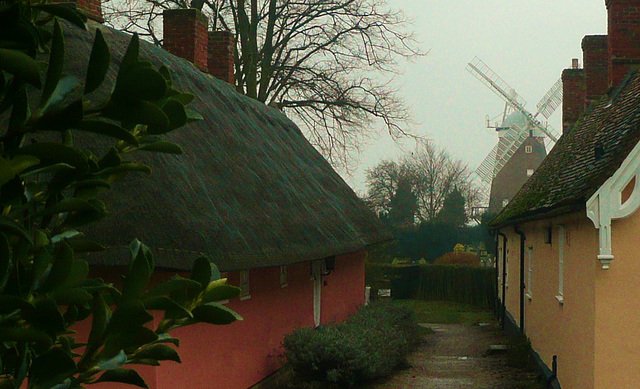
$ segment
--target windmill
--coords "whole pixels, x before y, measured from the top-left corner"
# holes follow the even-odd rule
[[[543,97],[537,105],[535,114],[530,113],[525,107],[526,103],[524,99],[487,65],[476,56],[465,68],[493,92],[505,101],[505,108],[501,123],[492,126],[488,122],[487,127],[495,129],[498,133],[499,141],[475,171],[483,183],[491,186],[489,210],[498,210],[502,207],[513,197],[546,155],[546,149],[551,147],[559,138],[558,134],[547,124],[542,122],[537,118],[541,115],[547,120],[562,102],[562,81],[558,80]]]

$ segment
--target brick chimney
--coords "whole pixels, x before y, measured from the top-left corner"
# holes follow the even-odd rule
[[[584,112],[585,104],[585,81],[584,70],[579,68],[578,59],[573,59],[572,64],[572,68],[563,70],[561,79],[563,84],[562,120],[563,134],[570,130]]]
[[[209,33],[208,54],[208,69],[210,74],[219,79],[235,85],[235,39],[233,34],[228,31],[214,31]]]
[[[606,35],[588,35],[583,38],[582,43],[585,84],[586,91],[585,94],[585,110],[593,103],[599,100],[603,95],[607,93],[609,85],[608,70],[609,65],[608,38]]]
[[[102,23],[104,22],[101,5],[101,0],[52,0],[53,3],[70,3],[75,4],[76,9],[82,11],[87,17],[89,19]]]
[[[606,0],[606,5],[608,12],[608,41],[609,63],[609,86],[614,87],[618,86],[626,76],[630,70],[640,67],[640,3],[636,0]]]
[[[207,72],[208,19],[197,9],[173,9],[163,11],[163,25],[164,41],[163,46],[165,50],[177,56],[188,60],[201,70]]]

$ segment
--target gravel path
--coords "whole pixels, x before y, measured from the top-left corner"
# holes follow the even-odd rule
[[[459,388],[480,388],[495,389],[538,388],[531,383],[535,380],[535,374],[525,370],[507,366],[505,353],[489,355],[489,346],[495,344],[506,344],[506,337],[492,324],[483,326],[464,324],[424,324],[434,330],[434,334],[427,335],[427,342],[416,351],[409,359],[410,368],[403,370],[387,381],[368,386],[373,389],[436,388],[440,389]]]

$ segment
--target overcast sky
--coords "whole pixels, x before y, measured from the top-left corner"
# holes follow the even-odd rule
[[[413,21],[413,27],[423,51],[429,51],[428,55],[411,63],[401,63],[402,75],[397,80],[402,94],[412,108],[416,125],[411,131],[427,137],[475,170],[498,140],[495,132],[486,128],[485,117],[499,115],[504,107],[503,101],[465,70],[466,65],[476,55],[485,62],[528,102],[526,108],[535,112],[535,105],[560,76],[562,69],[570,67],[572,58],[579,58],[582,64],[581,40],[584,35],[606,34],[606,9],[604,0],[387,0],[391,7],[402,9]],[[349,176],[342,174],[357,193],[365,193],[365,171],[383,159],[395,159],[404,152],[383,134],[379,140],[362,150],[360,166]],[[560,134],[561,130],[561,106],[551,118],[550,123]],[[414,147],[408,143],[403,147],[410,150]]]

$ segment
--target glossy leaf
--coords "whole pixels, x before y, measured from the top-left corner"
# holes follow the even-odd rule
[[[105,334],[106,328],[111,316],[111,312],[102,295],[98,293],[91,303],[91,307],[93,315],[91,328],[88,340],[88,347],[92,350],[97,350],[101,343],[101,340]]]
[[[53,206],[48,208],[43,211],[44,214],[55,214],[69,212],[96,211],[99,210],[89,201],[77,198],[67,198],[62,200]]]
[[[170,100],[164,104],[163,109],[164,113],[169,119],[170,124],[169,128],[172,130],[184,126],[187,122],[187,115],[184,106],[179,102],[174,100]]]
[[[156,344],[145,348],[135,354],[134,354],[133,358],[138,359],[149,359],[161,361],[169,360],[181,363],[180,357],[175,349],[166,345],[162,344]]]
[[[178,93],[176,94],[171,96],[171,99],[175,100],[181,103],[182,103],[183,107],[188,105],[195,99],[195,95],[194,95],[190,93]]]
[[[5,49],[0,48],[0,69],[23,79],[29,83],[37,87],[41,87],[40,70],[38,63],[34,59],[23,53],[17,50]]]
[[[87,303],[92,300],[92,295],[87,292],[81,288],[70,288],[66,289],[58,290],[49,295],[60,305],[82,305]]]
[[[138,297],[145,289],[150,279],[153,268],[152,256],[147,246],[136,240],[130,245],[131,257],[132,255],[129,271],[126,275],[122,291],[124,300]]]
[[[44,346],[49,347],[53,344],[51,337],[44,332],[33,328],[13,327],[0,327],[0,341],[7,342],[17,342],[36,343]]]
[[[151,297],[144,300],[144,304],[146,309],[151,310],[156,310],[165,311],[165,317],[174,319],[187,318],[192,318],[192,314],[184,307],[179,304],[175,301],[168,297],[164,296],[154,296],[156,297]]]
[[[169,295],[178,291],[188,289],[197,290],[201,290],[201,285],[199,282],[192,280],[183,278],[179,276],[177,276],[171,279],[153,287],[145,294],[145,298],[153,297],[158,296],[164,296]]]
[[[86,29],[86,23],[87,19],[85,15],[78,11],[63,4],[50,4],[40,4],[32,5],[33,8],[44,11],[50,14],[66,20],[70,22],[80,28],[84,30]]]
[[[12,234],[17,235],[25,239],[29,242],[32,243],[31,237],[23,227],[19,224],[3,215],[0,215],[0,231]]]
[[[125,53],[122,60],[118,74],[117,79],[117,83],[123,77],[126,72],[127,68],[133,65],[138,61],[139,53],[139,38],[136,32],[132,37]]]
[[[10,274],[13,267],[12,255],[12,251],[8,241],[4,234],[0,233],[0,292],[3,290],[8,280]]]
[[[43,292],[47,292],[57,288],[63,286],[70,274],[74,259],[73,251],[67,243],[63,242],[59,244],[54,253],[54,261],[51,270],[40,291]]]
[[[106,250],[106,247],[98,242],[92,240],[86,239],[74,239],[67,242],[73,248],[74,252],[79,253],[94,252],[98,252]]]
[[[153,317],[146,309],[142,302],[138,300],[132,300],[134,301],[125,302],[119,305],[115,311],[114,311],[108,326],[108,330],[111,332],[127,332],[143,325],[154,319]]]
[[[208,304],[201,305],[193,309],[192,312],[194,319],[206,323],[218,325],[226,325],[238,320],[242,320],[242,317],[235,312],[220,304],[214,303],[206,303]]]
[[[17,150],[17,154],[22,155],[30,155],[40,159],[41,164],[48,165],[60,164],[61,163],[70,165],[76,168],[79,174],[85,174],[88,170],[88,165],[86,156],[82,152],[75,148],[53,142],[38,142],[23,147]]]
[[[31,156],[19,155],[10,160],[6,160],[0,156],[0,186],[8,182],[23,171],[33,166],[37,165],[40,161],[37,157]]]
[[[97,89],[103,82],[109,67],[111,60],[111,55],[107,44],[100,29],[96,29],[96,33],[89,60],[86,79],[85,83],[84,94],[90,93]]]
[[[188,108],[184,110],[187,116],[187,122],[199,121],[204,120],[203,116],[198,112],[194,110]]]
[[[134,370],[128,369],[115,369],[104,372],[95,382],[116,382],[128,384],[133,385],[144,388],[149,388],[141,376]]]
[[[99,120],[82,120],[76,127],[80,130],[107,136],[124,141],[135,146],[138,146],[138,141],[136,137],[128,131],[115,123]]]
[[[211,286],[220,280],[213,282],[208,286],[203,295],[203,303],[222,301],[231,299],[236,297],[241,293],[241,289],[237,287],[229,285],[223,285]]]
[[[183,152],[182,148],[176,144],[169,142],[162,141],[143,145],[139,147],[139,150],[148,151],[159,152],[173,154],[182,154]]]
[[[198,257],[195,261],[193,265],[191,274],[190,279],[200,283],[202,290],[206,288],[212,280],[212,264],[210,260],[206,257]]]
[[[147,101],[141,101],[133,103],[126,103],[114,101],[105,111],[105,116],[110,118],[128,123],[138,123],[148,125],[148,134],[163,134],[169,131],[169,120],[165,113],[156,105]]]
[[[57,86],[62,74],[64,64],[65,48],[64,39],[60,25],[56,18],[54,22],[53,34],[48,65],[47,73],[40,101],[40,106],[43,106],[50,98]]]
[[[111,358],[103,360],[98,362],[96,366],[98,369],[106,371],[107,370],[111,370],[119,368],[125,364],[127,360],[127,356],[122,349],[117,355]]]
[[[117,81],[115,89],[112,96],[113,99],[128,102],[134,102],[142,100],[154,101],[163,98],[165,94],[167,86],[164,77],[156,70],[140,63],[136,63],[129,66]]]
[[[30,111],[27,93],[25,88],[23,87],[16,91],[13,102],[13,107],[10,118],[9,123],[9,133],[17,133],[22,132],[25,124],[30,115]]]
[[[58,347],[44,351],[34,360],[30,370],[29,379],[35,383],[37,387],[48,388],[59,383],[76,372],[77,368],[75,363],[71,356]]]

